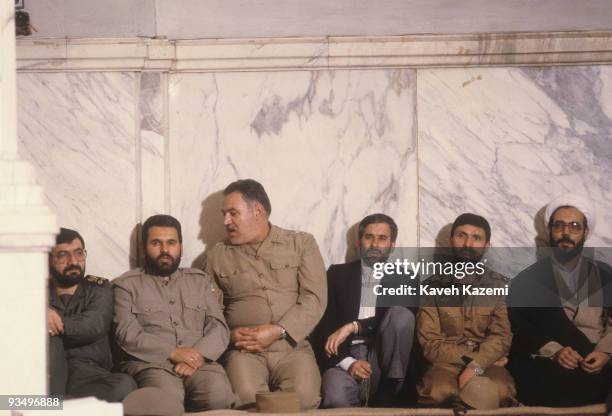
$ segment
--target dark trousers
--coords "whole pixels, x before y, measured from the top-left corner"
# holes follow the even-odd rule
[[[324,372],[322,382],[322,408],[355,407],[365,404],[366,399],[373,399],[382,384],[394,379],[401,383],[405,378],[412,347],[413,337],[415,326],[415,317],[411,311],[402,307],[391,307],[387,311],[380,323],[374,345],[355,344],[350,347],[351,356],[358,360],[367,360],[372,368],[372,374],[369,380],[360,382],[356,380],[341,368],[337,367],[330,368]],[[401,388],[401,385],[395,385],[394,388]]]
[[[580,406],[604,402],[612,387],[612,369],[606,366],[600,374],[589,374],[579,368],[572,370],[565,369],[553,360],[546,358],[536,358],[534,359],[515,359],[510,362],[509,369],[515,379],[517,390],[518,400],[525,405],[536,406],[565,407]]]
[[[49,390],[51,395],[59,395],[73,397],[81,397],[92,396],[110,402],[119,402],[132,391],[137,388],[136,382],[127,374],[113,373],[92,361],[79,359],[67,359],[61,336],[50,337],[49,344]]]

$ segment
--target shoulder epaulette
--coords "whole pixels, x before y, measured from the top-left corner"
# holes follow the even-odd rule
[[[197,274],[201,275],[206,276],[206,273],[202,270],[198,268],[186,268],[182,269],[183,273],[188,274]]]
[[[87,275],[86,277],[85,275],[85,280],[90,283],[93,284],[101,286],[107,283],[109,283],[109,280],[105,278],[97,276],[91,275]]]

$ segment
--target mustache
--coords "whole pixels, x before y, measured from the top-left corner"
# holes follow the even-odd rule
[[[175,260],[174,257],[166,253],[163,253],[156,257],[156,260],[159,260],[163,258],[167,258],[173,261]]]
[[[557,240],[556,239],[556,244],[565,243],[572,244],[574,247],[576,244],[574,241],[567,237],[563,237]]]
[[[64,270],[64,274],[70,271],[74,270],[78,271],[82,273],[83,271],[83,270],[80,265],[78,265],[74,264],[76,265],[71,265],[66,267]]]
[[[236,227],[231,225],[228,225],[225,227],[226,231],[236,231]]]

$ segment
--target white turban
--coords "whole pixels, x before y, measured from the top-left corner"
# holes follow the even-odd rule
[[[582,196],[573,194],[559,196],[551,201],[547,206],[545,212],[545,223],[548,225],[552,215],[559,207],[566,206],[570,206],[575,208],[582,212],[586,219],[588,227],[590,231],[591,236],[595,228],[596,220],[595,211],[592,203]]]

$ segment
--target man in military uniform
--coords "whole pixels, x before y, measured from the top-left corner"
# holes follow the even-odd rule
[[[90,275],[84,276],[86,261],[85,243],[81,235],[74,230],[61,228],[50,256],[49,306],[48,311],[50,393],[75,397],[95,396],[100,399],[113,402],[120,401],[137,386],[129,375],[118,373],[111,373],[112,362],[108,336],[111,324],[113,305],[112,289],[107,279]]]
[[[239,399],[240,406],[246,407],[254,404],[256,392],[273,390],[294,391],[298,395],[303,409],[316,408],[320,400],[320,375],[311,346],[306,339],[325,311],[327,293],[324,263],[315,240],[310,234],[285,230],[272,225],[268,221],[271,210],[270,202],[262,185],[251,179],[234,181],[224,190],[223,213],[228,239],[214,246],[207,255],[206,271],[213,276],[223,292],[226,318],[231,331],[231,348],[224,357],[226,370]]]
[[[497,407],[511,404],[515,393],[514,383],[505,366],[512,337],[503,296],[490,296],[462,295],[462,289],[459,296],[432,295],[422,298],[422,306],[417,315],[417,334],[425,356],[430,365],[417,389],[420,403],[427,405],[453,405],[461,399],[467,405],[474,408]],[[490,243],[490,227],[487,219],[474,214],[466,213],[459,216],[452,225],[450,243],[453,262],[477,265]],[[503,276],[483,266],[483,273],[476,272],[459,279],[452,275],[441,275],[430,278],[424,283],[437,288],[451,288],[469,284],[481,288],[506,288],[507,281]],[[479,388],[472,388],[471,383],[475,383]]]
[[[157,388],[159,393],[169,395],[168,400],[175,400],[182,409],[185,405],[191,411],[228,408],[233,404],[234,398],[229,381],[222,366],[215,362],[226,349],[229,339],[229,332],[211,279],[199,270],[179,268],[182,251],[182,236],[180,223],[173,217],[166,215],[155,215],[146,220],[142,228],[142,239],[145,257],[144,268],[129,271],[114,281],[115,299],[115,335],[123,354],[121,365],[122,370],[133,376],[141,387]]]

